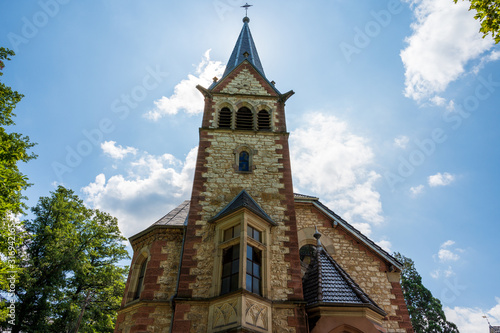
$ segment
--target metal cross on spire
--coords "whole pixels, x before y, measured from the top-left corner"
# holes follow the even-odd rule
[[[240,7],[245,8],[245,15],[247,18],[248,8],[254,5],[250,5],[247,3],[244,5]]]

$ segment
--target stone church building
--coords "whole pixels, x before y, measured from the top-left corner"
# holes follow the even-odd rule
[[[323,204],[316,196],[294,194],[285,115],[285,103],[295,92],[282,93],[267,79],[249,28],[249,17],[244,17],[242,29],[223,75],[208,87],[196,86],[204,98],[204,113],[199,133],[200,139],[191,198],[130,239],[134,251],[122,305],[119,311],[115,332],[291,332],[355,333],[360,332],[413,332],[400,285],[401,263]]]

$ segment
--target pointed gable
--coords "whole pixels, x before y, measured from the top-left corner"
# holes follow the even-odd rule
[[[246,208],[266,221],[272,225],[277,225],[269,216],[255,201],[245,190],[242,190],[234,199],[215,216],[208,222],[213,222],[238,210],[244,208]]]

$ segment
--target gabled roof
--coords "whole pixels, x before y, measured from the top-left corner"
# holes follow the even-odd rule
[[[363,243],[369,248],[371,249],[400,270],[402,270],[402,264],[395,258],[370,239],[363,234],[358,230],[322,203],[321,203],[317,197],[310,196],[301,194],[294,194],[295,202],[304,202],[311,203],[327,216],[333,220],[334,226],[340,225]]]
[[[158,225],[185,226],[187,223],[187,217],[189,212],[190,200],[186,200],[167,214],[154,223],[153,222],[153,226]]]
[[[318,245],[314,253],[310,264],[303,278],[303,286],[304,298],[308,306],[358,306],[367,307],[384,316],[387,315],[354,281],[323,248],[318,239]]]
[[[190,200],[186,200],[164,216],[144,230],[130,237],[129,239],[132,243],[132,241],[154,229],[159,228],[184,228],[187,224],[187,219],[189,212],[190,204]]]
[[[248,24],[250,20],[247,16],[243,20],[244,24],[228,62],[224,73],[222,77],[224,78],[226,76],[241,63],[245,60],[247,60],[259,71],[261,75],[265,77],[264,71],[254,42],[251,34],[250,29]]]
[[[244,189],[227,205],[215,216],[208,222],[212,222],[230,214],[242,208],[246,208],[252,212],[268,222],[272,225],[277,225],[267,214],[255,201]]]

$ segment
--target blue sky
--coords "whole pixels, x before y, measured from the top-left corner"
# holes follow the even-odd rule
[[[255,1],[249,11],[250,26],[266,75],[282,91],[295,90],[286,107],[295,191],[315,196],[386,249],[400,252],[414,260],[426,286],[442,301],[449,319],[457,323],[462,332],[486,332],[485,313],[492,324],[500,325],[500,291],[498,284],[500,253],[498,246],[500,206],[499,144],[500,50],[489,38],[482,39],[478,32],[479,26],[463,2],[455,5],[452,0],[361,1]],[[21,167],[34,184],[27,192],[30,206],[60,183],[75,190],[90,206],[100,208],[118,217],[122,231],[127,238],[155,221],[190,196],[190,192],[203,102],[195,84],[209,85],[213,76],[220,76],[242,26],[243,1],[227,0],[177,2],[116,0],[85,2],[62,0],[4,2],[0,14],[0,45],[15,50],[17,55],[6,66],[1,80],[26,96],[18,105],[16,130],[31,137],[39,158]]]

